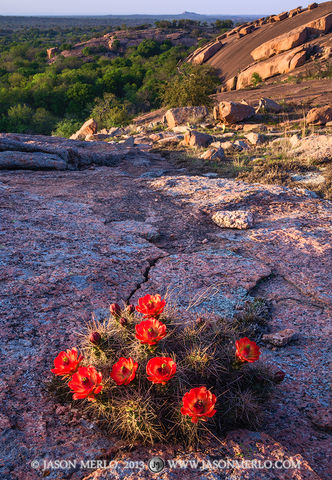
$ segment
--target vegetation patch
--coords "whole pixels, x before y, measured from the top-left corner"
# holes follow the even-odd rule
[[[186,321],[178,311],[158,295],[147,295],[139,299],[137,306],[127,305],[122,308],[117,304],[110,305],[110,315],[101,321],[92,320],[82,337],[79,352],[75,347],[62,351],[55,359],[52,371],[55,375],[49,386],[59,400],[70,401],[71,395],[79,408],[110,433],[119,435],[131,445],[138,443],[145,444],[179,442],[185,445],[195,446],[208,437],[222,434],[228,430],[240,426],[253,428],[258,425],[264,409],[264,404],[273,386],[283,378],[282,372],[277,375],[273,373],[259,360],[260,350],[257,343],[268,316],[268,309],[263,301],[248,302],[243,311],[234,319],[200,317],[193,321]]]
[[[176,66],[195,49],[199,41],[208,41],[223,28],[230,28],[233,22],[219,23],[213,27],[188,19],[155,23],[167,34],[178,31],[197,41],[193,47],[174,45],[168,39],[157,41],[147,37],[136,46],[122,45],[116,37],[109,49],[102,45],[86,45],[78,55],[76,46],[89,39],[111,33],[115,36],[118,30],[125,30],[127,38],[135,37],[136,31],[151,28],[150,24],[131,26],[98,25],[100,19],[91,19],[91,26],[73,26],[75,19],[36,19],[37,26],[22,28],[12,19],[3,18],[0,22],[4,27],[4,33],[0,35],[0,131],[33,134],[55,135],[69,137],[77,130],[77,126],[93,116],[98,117],[100,128],[126,125],[137,114],[160,108],[163,104],[174,103],[175,95],[180,104],[196,105],[208,99],[216,84],[214,70],[199,66],[179,71]],[[46,52],[51,47],[57,48],[56,58],[48,59]],[[16,24],[6,29],[7,22]],[[29,18],[25,20],[29,26]]]
[[[205,149],[199,148],[193,149],[167,145],[163,148],[157,147],[154,151],[160,153],[169,161],[178,167],[185,168],[192,174],[202,175],[209,173],[214,173],[223,178],[232,178],[251,183],[276,184],[291,187],[304,187],[315,192],[320,196],[329,200],[332,200],[332,167],[329,160],[320,162],[309,159],[305,162],[289,155],[287,148],[275,146],[257,146],[254,151],[229,152],[224,159],[207,160],[200,158]],[[296,175],[304,176],[310,173],[321,175],[324,181],[320,183],[306,181],[303,185]],[[238,135],[234,135],[232,141],[236,138],[242,138]]]

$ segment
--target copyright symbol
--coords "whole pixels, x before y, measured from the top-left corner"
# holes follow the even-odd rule
[[[159,473],[163,471],[165,467],[165,463],[163,459],[160,457],[152,457],[148,463],[148,467],[152,473]]]
[[[31,467],[34,469],[38,469],[39,467],[39,461],[37,460],[35,460],[31,462]]]

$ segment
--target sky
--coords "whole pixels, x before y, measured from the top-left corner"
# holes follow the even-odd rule
[[[57,0],[54,2],[47,2],[43,0],[0,0],[0,15],[70,15],[74,14],[79,15],[132,14],[177,14],[187,11],[203,14],[216,14],[223,15],[239,14],[266,15],[276,13],[298,7],[300,2],[303,7],[313,2],[301,2],[298,0],[227,0],[169,0],[166,2],[157,2],[154,0],[126,0],[126,2],[122,2],[106,0],[73,0]]]

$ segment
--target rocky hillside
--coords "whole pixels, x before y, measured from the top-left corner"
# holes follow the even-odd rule
[[[94,38],[84,42],[76,44],[69,50],[60,51],[56,48],[51,48],[47,50],[48,58],[53,62],[59,54],[64,57],[76,57],[87,56],[90,54],[97,53],[112,57],[118,53],[126,51],[127,47],[138,46],[143,40],[154,40],[161,43],[167,41],[174,45],[180,45],[188,47],[196,45],[197,39],[188,30],[180,29],[170,32],[165,31],[160,28],[147,28],[139,30],[118,30],[114,32],[106,34],[102,37]]]
[[[246,23],[218,37],[189,56],[186,61],[196,64],[202,64],[206,63],[216,68],[222,81],[224,90],[242,89],[253,85],[253,81],[265,80],[275,76],[295,71],[305,64],[309,65],[320,60],[326,61],[332,56],[332,1],[319,4],[315,3],[304,9],[299,7],[290,11]]]

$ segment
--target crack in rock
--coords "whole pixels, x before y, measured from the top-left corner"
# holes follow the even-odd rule
[[[142,286],[143,285],[148,282],[150,270],[156,265],[159,260],[169,255],[167,254],[163,255],[161,255],[153,259],[149,260],[148,261],[148,265],[143,273],[143,280],[140,282],[138,282],[127,298],[125,303],[129,304],[131,299],[135,294]]]

